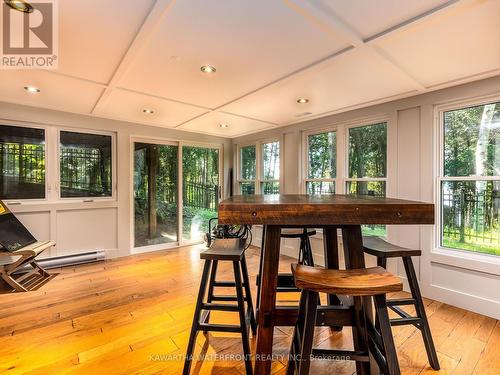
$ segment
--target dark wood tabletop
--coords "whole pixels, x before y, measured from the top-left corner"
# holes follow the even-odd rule
[[[311,195],[248,195],[244,196],[233,196],[219,203],[218,224],[259,224],[288,226],[299,225],[310,226],[333,225],[390,224],[434,224],[434,204],[428,203],[388,198],[366,196],[332,195],[317,196]]]
[[[345,265],[347,269],[357,269],[365,267],[361,226],[365,224],[434,224],[434,205],[429,203],[367,196],[329,195],[324,196],[302,195],[248,195],[246,196],[234,196],[223,201],[219,205],[218,224],[263,224],[263,242],[259,272],[262,276],[259,289],[260,304],[258,310],[258,325],[255,368],[255,375],[269,375],[271,371],[273,336],[274,327],[282,325],[294,325],[299,311],[294,307],[287,309],[281,306],[276,306],[276,293],[282,227],[323,228],[325,268],[339,269],[339,262],[337,236],[337,229],[341,229],[342,234]],[[368,349],[363,324],[358,321],[352,323],[354,349],[365,353]],[[361,375],[371,374],[371,368],[377,367],[372,358],[371,362],[356,362],[356,372]],[[329,295],[328,306],[339,318],[345,306],[340,306],[337,296]],[[348,308],[355,312],[350,316],[358,316],[362,308],[359,298],[353,298],[353,306]],[[366,303],[366,316],[373,322],[371,305]]]

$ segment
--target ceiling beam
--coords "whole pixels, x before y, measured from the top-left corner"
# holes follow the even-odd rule
[[[160,25],[163,20],[172,7],[176,0],[156,0],[156,1],[148,15],[139,29],[134,39],[115,70],[105,89],[93,108],[91,113],[93,114],[106,103],[112,91],[121,79],[127,72],[135,59],[139,53],[145,46]]]
[[[367,44],[363,39],[360,32],[344,22],[333,10],[325,6],[320,2],[308,2],[293,0],[283,0],[283,3],[302,16],[313,25],[323,31],[332,34],[348,43],[355,48],[360,49],[369,49],[391,65],[410,80],[413,84],[415,90],[420,91],[426,90],[426,86],[411,74],[380,48]]]

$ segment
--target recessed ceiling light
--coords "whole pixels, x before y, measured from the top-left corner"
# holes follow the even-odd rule
[[[226,123],[221,123],[218,125],[222,128],[227,128],[230,126]]]
[[[143,112],[147,114],[153,114],[154,112],[154,110],[150,109],[143,109]]]
[[[201,67],[200,70],[205,73],[214,73],[216,72],[216,68],[212,66],[208,65],[205,65]]]
[[[305,104],[309,102],[309,99],[305,98],[299,98],[298,100],[297,98],[297,103],[301,104]]]
[[[35,93],[39,93],[41,90],[39,88],[32,86],[24,86],[24,89],[28,92],[33,94]]]
[[[32,5],[23,0],[4,0],[4,1],[7,5],[13,9],[17,10],[24,13],[32,13],[33,9]]]

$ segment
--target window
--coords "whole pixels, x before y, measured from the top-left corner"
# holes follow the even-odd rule
[[[240,150],[240,191],[242,195],[248,195],[255,194],[256,167],[256,145],[251,145],[249,146],[241,147]]]
[[[136,247],[173,243],[178,241],[178,145],[144,143],[135,142],[134,147],[134,246]]]
[[[62,198],[77,197],[108,197],[112,195],[112,137],[109,135],[102,135],[64,131],[60,131],[60,189]]]
[[[183,190],[183,239],[188,240],[195,241],[203,239],[203,235],[208,232],[208,224],[210,219],[217,217],[217,212],[220,194],[219,167],[219,149],[206,147],[194,146],[182,146],[182,164],[183,178],[182,182]]]
[[[45,130],[32,128],[2,125],[0,135],[0,199],[41,199],[45,198]]]
[[[279,194],[280,162],[280,150],[279,141],[274,141],[276,142],[264,143],[262,145],[262,169],[261,194]]]
[[[346,180],[346,189],[348,194],[370,196],[385,197],[386,193],[387,169],[387,122],[372,125],[348,128],[348,177]],[[363,234],[370,235],[385,236],[385,226],[377,225],[368,225],[363,227]]]
[[[244,195],[255,194],[278,194],[280,190],[280,145],[279,141],[273,141],[271,142],[259,142],[256,144],[240,147],[239,152],[239,181],[240,194]]]
[[[447,248],[465,250],[496,255],[500,255],[500,231],[499,224],[500,202],[500,102],[447,111],[442,114],[442,148],[440,152],[442,159],[439,178],[441,211],[440,235],[440,246]]]
[[[330,131],[317,134],[308,135],[307,140],[307,160],[305,185],[307,194],[321,195],[330,194],[335,194],[336,162],[336,131]]]

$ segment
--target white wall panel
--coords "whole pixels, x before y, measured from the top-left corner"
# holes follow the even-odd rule
[[[38,241],[43,241],[52,240],[50,233],[50,211],[43,211],[41,212],[24,212],[16,214],[16,216],[21,222],[32,234]],[[40,257],[48,257],[55,254],[55,249],[53,248],[45,251]]]
[[[103,209],[90,209],[59,211],[57,214],[57,251],[58,255],[63,255],[83,252],[87,251],[113,249],[117,248],[117,208],[105,208]]]

